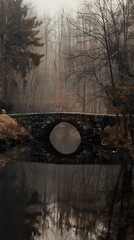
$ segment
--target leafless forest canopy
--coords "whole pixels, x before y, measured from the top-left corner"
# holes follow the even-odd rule
[[[5,108],[10,112],[36,112],[53,111],[84,112],[101,113],[116,112],[124,114],[133,114],[134,104],[134,32],[133,24],[134,22],[134,0],[119,0],[115,1],[107,0],[97,0],[93,1],[85,0],[75,15],[73,12],[69,14],[63,9],[52,17],[48,14],[44,14],[43,18],[39,19],[34,8],[29,4],[24,4],[22,0],[0,0],[0,19],[1,23],[0,34],[0,45],[1,49],[0,60],[0,107]]]

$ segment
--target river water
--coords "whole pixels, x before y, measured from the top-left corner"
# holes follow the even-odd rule
[[[133,190],[134,184],[133,161],[127,161],[130,156],[128,153],[124,154],[120,154],[120,158],[122,158],[122,162],[116,164],[112,162],[113,154],[107,164],[103,163],[99,164],[82,164],[81,162],[76,164],[67,164],[68,160],[64,165],[63,155],[61,164],[48,163],[38,160],[39,155],[36,153],[31,155],[30,146],[21,146],[8,151],[0,155],[0,161],[1,165],[0,170],[0,239],[3,240],[89,240],[101,240],[105,239],[110,240],[114,239],[121,240],[130,240],[134,239],[134,194]],[[94,159],[90,159],[90,163],[94,161]],[[47,152],[45,158],[49,157]],[[65,159],[70,158],[68,154]],[[83,158],[85,157],[83,150]],[[90,155],[91,158],[95,155]],[[32,147],[32,153],[34,151]]]

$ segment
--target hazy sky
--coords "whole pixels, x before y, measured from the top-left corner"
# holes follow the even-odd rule
[[[77,7],[81,1],[82,0],[31,0],[31,2],[32,2],[35,7],[36,5],[37,10],[41,11],[42,12],[48,12],[53,14],[55,11],[59,11],[63,7],[69,11],[71,10],[74,11]]]

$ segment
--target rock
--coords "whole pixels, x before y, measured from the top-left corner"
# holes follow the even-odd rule
[[[2,109],[1,112],[2,114],[6,114],[6,110],[4,109]]]

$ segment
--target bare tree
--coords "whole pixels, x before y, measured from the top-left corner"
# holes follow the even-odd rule
[[[77,49],[71,53],[69,57],[70,61],[74,61],[76,66],[75,73],[80,80],[85,81],[85,78],[100,85],[112,107],[122,113],[126,103],[123,98],[119,93],[120,89],[129,84],[133,85],[133,69],[132,65],[133,59],[133,31],[132,27],[133,19],[133,2],[130,0],[125,1],[121,0],[115,2],[102,0],[97,0],[94,2],[84,1],[83,9],[78,13],[77,18],[77,23],[73,22],[72,23],[76,30],[76,35],[78,42]],[[79,46],[81,41],[81,47]],[[125,96],[125,89],[124,94]]]

